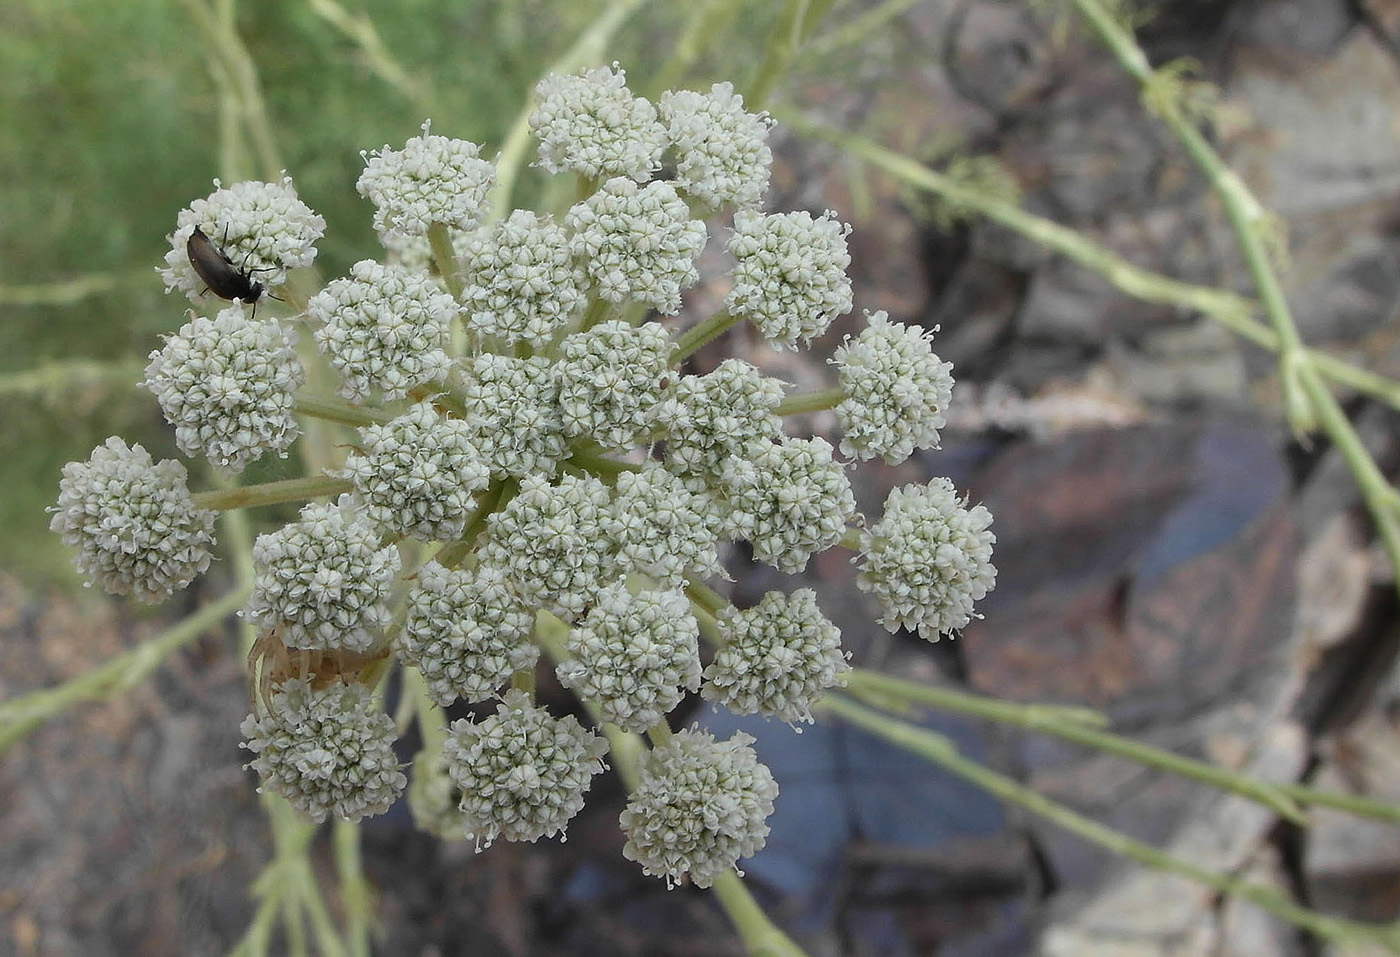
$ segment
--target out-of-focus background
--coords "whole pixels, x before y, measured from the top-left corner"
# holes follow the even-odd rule
[[[860,664],[1019,700],[1081,703],[1106,711],[1118,731],[1263,776],[1400,801],[1400,705],[1395,590],[1345,468],[1325,442],[1296,444],[1279,422],[1273,361],[1200,316],[1140,303],[1002,227],[960,217],[827,145],[778,126],[769,210],[833,208],[850,223],[857,311],[805,354],[772,353],[740,333],[696,356],[697,372],[735,352],[803,388],[830,381],[824,360],[867,308],[940,329],[934,348],[955,363],[959,384],[942,451],[856,472],[861,509],[875,513],[888,486],[947,474],[996,515],[998,588],[960,639],[935,646],[879,629],[843,558],[827,554],[798,582],[737,561],[737,597],[812,583]],[[175,456],[153,398],[134,387],[147,353],[184,321],[185,300],[163,295],[156,273],[177,213],[227,168],[258,176],[260,156],[230,154],[221,131],[217,57],[184,4],[170,0],[8,0],[0,19],[0,698],[55,684],[109,658],[226,587],[224,570],[155,612],[81,592],[46,518],[61,466],[115,433]],[[837,722],[805,729],[711,714],[697,702],[686,720],[753,733],[783,787],[768,848],[745,867],[770,912],[816,955],[1321,955],[1327,947],[1251,908],[1107,856]],[[873,29],[850,32],[883,3],[844,0],[784,75],[768,102],[966,176],[1167,276],[1250,291],[1219,207],[1109,57],[1054,8],[993,0],[922,0]],[[237,745],[247,697],[233,628],[177,653],[151,682],[46,726],[0,758],[0,954],[216,954],[238,939],[252,911],[248,884],[269,853],[267,832]],[[1286,284],[1304,338],[1393,376],[1400,374],[1400,4],[1390,0],[1183,0],[1159,6],[1139,33],[1154,64],[1189,56],[1224,93],[1215,132],[1224,153],[1287,227]],[[317,264],[325,278],[377,254],[367,205],[353,193],[363,150],[405,141],[431,115],[434,131],[499,148],[539,74],[615,4],[568,0],[401,0],[339,4],[245,0],[235,20],[259,76],[278,158],[328,225]],[[364,826],[366,868],[378,892],[384,954],[717,955],[741,952],[722,915],[702,892],[666,889],[620,857],[621,786],[610,777],[596,787],[565,844],[497,845],[480,854],[415,833],[403,807]],[[927,720],[981,760],[1129,833],[1327,911],[1370,921],[1400,915],[1400,831],[1319,810],[1306,831],[1240,800],[1033,735],[946,717]],[[637,3],[597,62],[621,61],[636,92],[750,79],[782,3]],[[1362,398],[1345,404],[1388,475],[1400,464],[1397,414]],[[701,316],[724,295],[719,222],[689,309]],[[516,189],[518,205],[567,203],[567,192],[528,169]],[[702,13],[718,30],[682,72],[674,52]],[[343,28],[367,15],[383,47],[354,42]],[[829,435],[834,423],[818,414],[796,425]],[[273,462],[249,477],[290,475],[291,463]]]

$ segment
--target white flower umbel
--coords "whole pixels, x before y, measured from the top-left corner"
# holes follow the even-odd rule
[[[733,234],[726,248],[737,262],[731,274],[734,283],[725,303],[731,314],[750,320],[771,345],[796,349],[799,341],[809,341],[825,332],[832,321],[852,308],[852,289],[846,271],[850,263],[846,240],[850,227],[839,222],[830,211],[815,220],[807,211],[766,214],[742,210],[735,212]]]
[[[270,450],[283,456],[300,431],[293,413],[293,396],[306,377],[295,351],[295,336],[277,321],[251,321],[240,305],[220,311],[214,319],[195,317],[166,339],[163,349],[150,353],[144,384],[156,397],[167,420],[174,426],[177,444],[187,455],[204,455],[213,465],[235,474]]]
[[[517,596],[500,568],[484,564],[474,569],[448,569],[432,560],[419,568],[416,585],[408,596],[406,620],[398,642],[406,661],[420,670],[436,703],[446,707],[459,697],[472,703],[490,698],[517,671],[531,667],[538,658],[539,649],[531,640],[536,616]]]
[[[849,668],[848,655],[842,652],[840,630],[821,613],[814,590],[804,588],[787,595],[777,591],[767,592],[756,606],[743,611],[728,605],[717,617],[722,646],[704,672],[703,697],[720,703],[737,714],[761,714],[791,723],[813,721],[811,709],[828,688],[844,685]]]
[[[685,692],[699,689],[701,670],[698,648],[698,626],[683,590],[644,590],[633,596],[622,579],[602,590],[580,625],[571,631],[567,643],[571,657],[556,668],[560,682],[584,699],[597,705],[601,719],[628,731],[641,732],[656,725],[682,700]]]
[[[765,844],[778,787],[769,769],[757,760],[750,735],[737,731],[728,741],[716,742],[711,733],[686,729],[649,752],[644,759],[639,786],[632,793],[619,821],[627,838],[622,854],[641,865],[646,874],[665,878],[670,888],[688,877],[698,887],[709,887],[721,875],[736,868],[738,859],[756,854]]]
[[[318,690],[299,680],[286,681],[271,698],[266,715],[251,714],[242,722],[243,747],[256,755],[247,766],[258,772],[262,789],[285,797],[307,820],[318,824],[330,816],[352,822],[387,812],[407,783],[393,750],[395,727],[393,719],[376,706],[365,686],[333,684]]]
[[[908,485],[889,492],[880,521],[861,533],[858,582],[859,588],[876,596],[884,612],[881,622],[891,633],[902,627],[915,630],[926,640],[937,641],[942,634],[966,626],[974,615],[973,602],[984,597],[994,587],[996,571],[990,560],[995,536],[990,530],[992,515],[982,504],[967,509],[950,480],[936,477],[926,485]]]
[[[757,207],[768,185],[772,153],[767,143],[768,132],[772,124],[766,113],[752,114],[743,110],[743,97],[735,93],[731,82],[714,84],[708,94],[691,91],[667,91],[659,98],[658,111],[676,154],[677,183],[686,194],[714,210],[727,205],[740,208]]]
[[[461,300],[465,310],[467,328],[479,336],[496,338],[507,345],[521,340],[537,347],[544,346],[585,303],[587,276],[573,255],[568,233],[551,219],[525,210],[515,210],[504,220],[472,236],[460,257],[463,285]]]
[[[602,758],[608,751],[607,741],[583,728],[573,716],[555,719],[545,709],[533,707],[524,692],[506,691],[496,713],[475,724],[464,719],[453,722],[443,750],[450,776],[461,790],[460,807],[470,833],[483,848],[499,837],[514,841],[532,841],[560,833],[582,806],[593,775],[605,770]]]
[[[426,235],[434,221],[462,231],[473,228],[485,210],[487,194],[494,183],[495,171],[491,163],[479,158],[479,147],[472,142],[431,134],[428,120],[422,124],[422,136],[410,138],[401,151],[386,146],[371,154],[364,154],[367,164],[356,184],[357,191],[375,206],[374,227],[382,236],[402,237]]]
[[[465,421],[471,425],[475,442],[482,453],[493,476],[522,478],[530,474],[552,475],[567,452],[567,440],[559,401],[557,367],[544,357],[518,358],[485,353],[464,360],[460,378]]]
[[[625,84],[625,73],[616,63],[611,70],[605,67],[584,70],[574,75],[550,74],[540,81],[535,90],[539,103],[528,119],[531,131],[539,141],[539,165],[551,173],[574,172],[593,179],[621,176],[644,183],[658,167],[666,142],[666,131],[657,121],[656,109],[644,98],[634,97]]]
[[[595,282],[598,295],[612,302],[632,300],[649,304],[665,315],[678,313],[683,289],[698,281],[698,272],[693,262],[705,245],[706,229],[703,223],[691,220],[688,205],[668,182],[655,182],[642,186],[626,178],[613,178],[583,202],[571,207],[564,222],[573,235],[573,250]]]
[[[666,438],[668,466],[681,473],[718,477],[727,458],[743,454],[756,443],[766,443],[781,437],[781,421],[774,411],[782,401],[784,392],[781,382],[765,376],[755,367],[741,360],[725,359],[714,371],[702,376],[684,376],[675,384],[673,394],[657,413]]]
[[[553,484],[543,476],[533,475],[522,480],[519,491],[504,508],[492,513],[487,522],[487,541],[482,550],[482,561],[505,568],[509,578],[524,601],[570,620],[582,613],[605,584],[615,578],[616,550],[607,537],[611,502],[607,487],[598,478],[563,475]]]
[[[657,406],[673,376],[669,366],[674,345],[666,329],[650,321],[635,327],[623,321],[609,321],[563,340],[559,367],[560,403],[566,432],[571,436],[586,435],[609,449],[626,450],[644,440],[653,427]]]
[[[837,349],[832,360],[837,367],[843,398],[834,411],[844,435],[840,445],[841,453],[864,461],[879,456],[892,466],[906,460],[915,449],[936,449],[953,388],[952,365],[931,352],[931,331],[889,321],[884,310],[868,315],[869,327]]]
[[[446,350],[450,325],[458,310],[455,300],[438,285],[431,275],[366,260],[353,265],[350,278],[335,279],[307,302],[307,317],[320,326],[313,332],[318,348],[341,375],[340,394],[351,399],[362,399],[378,388],[387,400],[403,399],[412,389],[444,380],[452,365]]]
[[[204,572],[211,561],[216,513],[196,506],[188,492],[186,467],[170,459],[156,463],[140,444],[129,447],[119,437],[112,437],[95,449],[88,461],[65,464],[57,504],[51,508],[51,530],[61,535],[65,545],[76,550],[76,568],[111,594],[130,595],[144,602],[160,602]]]
[[[687,488],[685,482],[658,463],[650,462],[640,470],[618,474],[612,504],[613,510],[610,536],[617,543],[620,563],[626,570],[643,573],[666,585],[681,585],[687,572],[705,577],[721,574],[709,504]]]
[[[823,438],[788,439],[780,443],[755,447],[749,458],[732,458],[726,463],[721,480],[726,504],[733,510],[735,527],[751,542],[755,558],[790,574],[803,571],[810,556],[838,543],[855,508],[853,493],[842,465],[832,457],[833,449]]]
[[[282,642],[290,648],[368,651],[392,617],[386,602],[401,562],[398,550],[391,545],[381,547],[379,530],[361,515],[351,496],[342,496],[337,504],[310,503],[302,509],[299,521],[258,537],[253,547],[254,589],[244,614],[262,629],[284,626]]]
[[[214,179],[215,191],[205,198],[196,200],[177,215],[177,229],[170,235],[171,249],[165,256],[166,268],[159,270],[167,291],[177,288],[198,303],[205,286],[190,262],[186,246],[196,226],[225,254],[236,269],[248,271],[254,280],[270,288],[284,284],[289,269],[310,266],[316,258],[315,244],[324,233],[326,222],[299,199],[290,177],[285,177],[278,183],[242,181],[226,188]]]
[[[361,446],[347,457],[345,472],[363,503],[365,516],[382,530],[393,535],[405,535],[425,541],[453,540],[461,535],[474,504],[474,493],[486,487],[490,478],[487,461],[474,443],[474,431],[468,422],[440,414],[431,402],[420,402],[388,423],[370,425],[361,430]]]

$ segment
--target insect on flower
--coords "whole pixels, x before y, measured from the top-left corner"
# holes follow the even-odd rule
[[[275,299],[280,298],[266,292],[264,285],[252,278],[254,272],[275,269],[271,266],[251,269],[243,267],[235,266],[231,259],[197,225],[187,242],[186,251],[192,267],[210,292],[226,300],[238,300],[253,304],[255,316],[257,301],[265,294]]]

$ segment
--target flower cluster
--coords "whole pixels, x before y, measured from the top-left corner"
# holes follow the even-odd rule
[[[145,375],[184,452],[236,473],[269,451],[284,455],[301,430],[293,413],[319,417],[314,476],[190,495],[184,467],[113,439],[65,470],[52,525],[77,552],[77,567],[111,592],[157,601],[202,573],[210,562],[215,509],[303,502],[298,519],[257,537],[246,617],[262,631],[254,657],[260,695],[242,730],[261,781],[313,820],[383,813],[406,787],[375,686],[394,663],[429,746],[413,760],[410,805],[425,827],[477,841],[530,841],[563,833],[602,764],[607,742],[575,717],[554,714],[534,694],[536,670],[546,664],[609,734],[649,734],[613,756],[638,783],[622,816],[626,856],[668,882],[708,886],[763,846],[778,787],[743,733],[721,742],[699,729],[672,731],[699,695],[740,713],[802,723],[851,670],[839,634],[808,587],[775,590],[741,611],[715,591],[728,541],[785,575],[804,572],[815,555],[839,546],[855,554],[858,584],[878,602],[885,627],[914,629],[930,641],[966,625],[995,580],[988,510],[965,503],[946,479],[895,490],[875,518],[859,516],[848,471],[860,460],[899,462],[939,443],[953,379],[923,330],[875,313],[834,352],[837,388],[788,397],[786,385],[739,358],[690,365],[695,346],[746,320],[771,346],[798,349],[852,309],[846,226],[832,213],[762,211],[769,175],[768,116],[748,112],[730,84],[663,94],[655,105],[631,92],[616,65],[542,80],[530,122],[542,170],[573,177],[578,202],[552,214],[487,209],[496,170],[478,145],[429,132],[367,155],[357,189],[371,202],[384,255],[359,262],[309,297],[300,315],[323,362],[310,376],[283,319],[252,320],[245,302],[190,320],[151,357]],[[164,280],[202,302],[184,244],[197,226],[240,268],[275,290],[290,269],[311,264],[324,224],[284,181],[220,187],[179,214]],[[728,295],[718,315],[677,320],[711,230],[727,233]],[[788,433],[785,414],[832,409],[840,438]],[[449,726],[442,709],[459,701],[496,704]]]

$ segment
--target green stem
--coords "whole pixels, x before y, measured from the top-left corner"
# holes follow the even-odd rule
[[[594,450],[582,449],[572,453],[567,461],[583,470],[608,476],[614,476],[626,471],[640,471],[645,467],[641,464],[621,461]]]
[[[1274,890],[1213,871],[1136,840],[1092,820],[961,755],[951,739],[880,714],[835,694],[826,697],[818,706],[921,757],[997,797],[1045,819],[1087,841],[1152,869],[1181,875],[1218,892],[1247,900],[1281,919],[1327,939],[1343,943],[1365,941],[1378,944],[1400,954],[1400,929],[1331,917],[1293,903]]]
[[[362,407],[340,399],[315,396],[299,393],[294,400],[294,408],[296,412],[326,421],[347,425],[358,428],[369,425],[386,423],[393,418],[392,414],[382,410]]]
[[[776,927],[753,899],[736,874],[729,872],[717,878],[713,886],[716,897],[753,957],[805,957],[804,952]],[[582,699],[583,706],[610,742],[610,763],[622,779],[629,793],[640,784],[640,763],[646,749],[639,735],[625,731],[601,720],[596,704]],[[556,616],[540,610],[536,615],[535,639],[550,660],[558,665],[569,657],[566,642],[569,626]],[[648,732],[655,745],[671,738],[669,726],[663,721]]]
[[[788,0],[768,36],[762,57],[744,93],[745,109],[751,112],[758,112],[763,108],[777,83],[796,56],[804,41],[814,30],[831,5],[831,0]]]
[[[834,409],[844,398],[844,391],[839,385],[817,391],[793,395],[785,397],[775,410],[777,415],[786,416]]]
[[[1264,211],[1237,174],[1225,164],[1196,127],[1178,108],[1158,108],[1157,114],[1200,169],[1221,202],[1278,343],[1281,383],[1290,420],[1300,432],[1320,426],[1337,446],[1357,482],[1381,538],[1400,589],[1400,517],[1395,509],[1396,493],[1382,475],[1327,387],[1301,340],[1261,234]],[[1089,26],[1146,94],[1155,78],[1150,64],[1129,30],[1119,24],[1094,0],[1070,0]]]
[[[1101,275],[1117,289],[1139,300],[1202,313],[1260,348],[1275,352],[1281,349],[1279,337],[1270,326],[1251,317],[1260,304],[1227,291],[1186,283],[1140,268],[1070,228],[1029,213],[1008,202],[991,197],[905,157],[862,138],[817,124],[797,114],[779,110],[781,121],[807,135],[828,141],[913,187],[931,192],[1001,225]],[[1400,383],[1356,366],[1320,350],[1305,347],[1304,354],[1328,379],[1370,395],[1400,410]]]
[[[314,498],[332,496],[351,491],[353,486],[349,480],[328,476],[312,476],[303,478],[277,481],[250,486],[211,490],[193,494],[192,498],[199,507],[220,511],[302,501]]]
[[[446,224],[434,221],[429,227],[428,236],[433,260],[448,290],[455,300],[460,300],[463,287],[458,271],[451,235]]]
[[[704,0],[691,3],[690,19],[672,46],[670,55],[648,84],[648,97],[655,101],[663,92],[682,86],[687,73],[704,51],[721,47],[723,32],[737,16],[746,0]]]
[[[737,873],[729,871],[716,877],[711,889],[743,940],[750,957],[805,957],[805,952],[769,920]]]
[[[47,362],[34,369],[0,375],[0,395],[19,395],[60,396],[73,393],[86,387],[96,385],[126,389],[140,388],[145,364],[126,361],[108,362],[85,360],[70,360],[59,362]]]
[[[332,834],[335,863],[340,885],[342,905],[345,916],[345,934],[348,944],[349,957],[371,957],[370,928],[374,905],[370,886],[363,872],[358,825],[337,818],[333,823]]]
[[[1008,702],[912,682],[857,668],[848,675],[847,691],[879,706],[888,698],[931,706],[941,711],[967,715],[1054,736],[1107,753],[1244,796],[1271,809],[1293,822],[1304,826],[1308,822],[1302,810],[1276,784],[1191,759],[1095,728],[1105,722],[1103,716],[1088,709]]]
[[[805,45],[799,55],[802,60],[807,61],[824,58],[843,47],[864,43],[870,35],[881,28],[887,23],[913,7],[920,0],[886,0],[825,35],[815,38]]]
[[[581,320],[577,330],[581,332],[589,330],[604,320],[611,310],[613,303],[596,294],[590,302],[584,315]]]
[[[675,366],[680,364],[697,350],[716,338],[740,321],[740,317],[734,316],[725,311],[720,311],[685,331],[676,341],[675,349],[671,358],[671,364]]]
[[[243,605],[252,589],[245,586],[228,593],[177,624],[147,639],[136,647],[88,671],[57,686],[37,691],[0,703],[0,753],[3,753],[38,727],[80,703],[107,700],[127,691],[143,681],[173,652],[197,639]]]
[[[583,31],[565,53],[551,64],[546,72],[566,74],[601,60],[611,39],[636,9],[644,4],[647,0],[615,0],[610,6],[591,20],[589,27]],[[528,119],[534,108],[533,94],[528,94],[502,144],[496,167],[496,182],[489,196],[492,222],[503,217],[511,210],[513,188],[530,150],[531,136]]]

